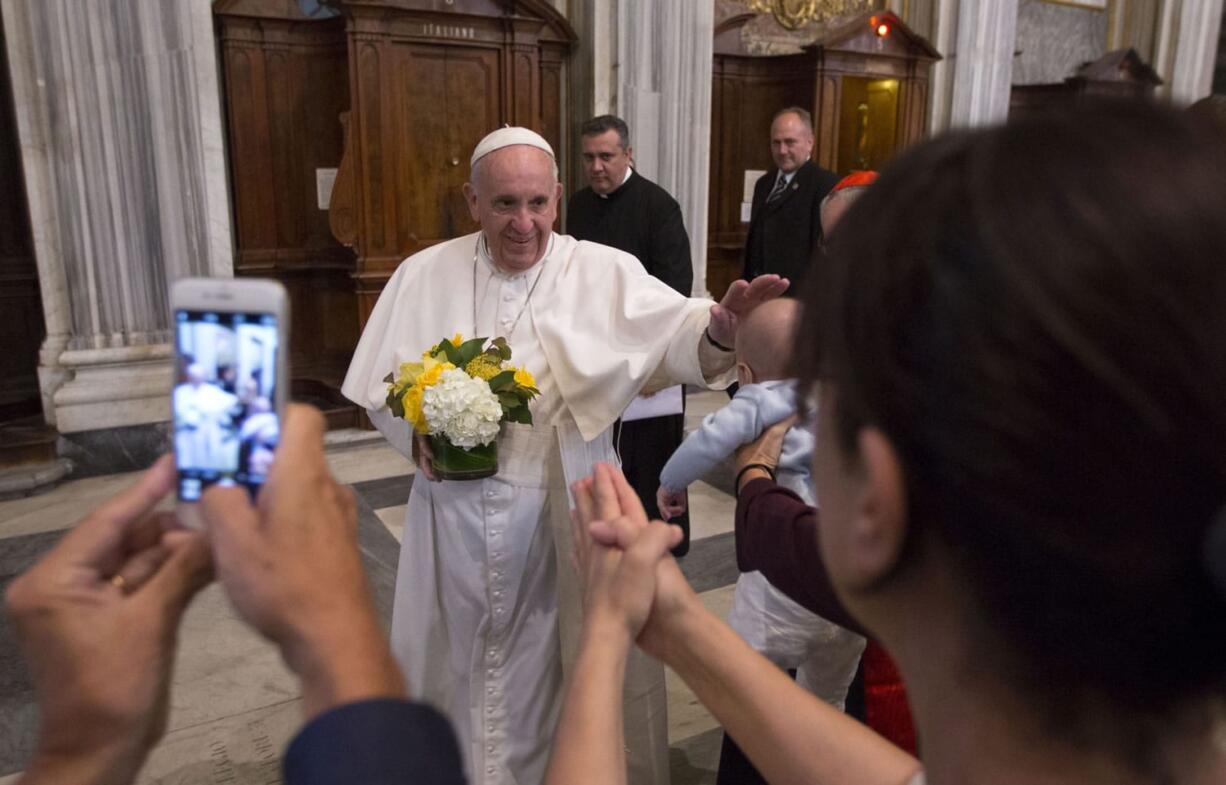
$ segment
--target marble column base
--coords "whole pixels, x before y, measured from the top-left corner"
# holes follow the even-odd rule
[[[51,462],[0,470],[0,500],[18,498],[44,492],[52,488],[72,471],[73,464],[70,460],[59,458]]]
[[[159,422],[137,425],[76,432],[61,435],[57,443],[57,453],[61,458],[70,460],[73,466],[72,479],[146,470],[159,456],[171,449],[171,422]]]
[[[167,344],[145,346],[64,351],[59,358],[59,364],[70,378],[52,394],[55,426],[61,434],[167,421],[170,416],[170,394],[173,380],[171,347]]]

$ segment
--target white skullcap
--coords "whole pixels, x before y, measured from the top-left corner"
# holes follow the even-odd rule
[[[478,143],[473,152],[470,161],[470,166],[475,166],[478,160],[495,151],[512,145],[528,145],[546,152],[552,159],[556,158],[550,144],[541,136],[528,128],[507,126],[496,130],[487,135]]]

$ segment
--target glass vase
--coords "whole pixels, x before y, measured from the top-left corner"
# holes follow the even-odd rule
[[[498,470],[498,461],[497,440],[471,448],[456,447],[442,435],[429,435],[428,439],[433,454],[432,465],[435,475],[444,480],[477,480],[495,475]]]

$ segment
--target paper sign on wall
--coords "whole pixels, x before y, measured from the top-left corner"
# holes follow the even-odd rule
[[[754,190],[757,182],[760,178],[766,174],[766,170],[746,170],[744,173],[744,181],[742,202],[752,202]],[[748,218],[743,218],[743,220],[748,220]]]
[[[337,168],[316,168],[317,201],[318,209],[323,210],[329,209],[331,196],[337,175]]]

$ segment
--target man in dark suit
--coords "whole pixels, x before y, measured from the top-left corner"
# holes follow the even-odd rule
[[[811,114],[803,108],[790,107],[777,112],[771,124],[771,153],[775,166],[759,179],[755,187],[745,254],[744,279],[749,280],[764,273],[776,273],[789,279],[791,283],[786,296],[798,296],[802,282],[811,265],[811,256],[821,239],[820,204],[838,180],[837,175],[814,164],[810,159],[814,143]]]
[[[678,203],[668,192],[633,169],[628,127],[623,120],[610,114],[588,120],[581,128],[581,148],[584,172],[589,185],[573,194],[568,203],[567,232],[576,238],[601,243],[635,255],[648,273],[687,297],[691,294],[693,279],[690,244]],[[624,472],[651,518],[660,518],[655,495],[664,464],[684,438],[684,413],[628,421],[620,420],[614,425],[614,439]],[[681,527],[686,536],[673,553],[682,556],[689,548],[689,518],[687,512],[669,522]]]

